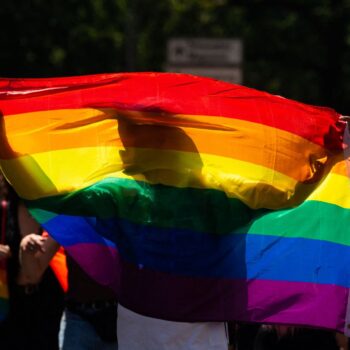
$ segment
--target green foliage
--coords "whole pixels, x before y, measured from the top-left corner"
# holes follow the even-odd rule
[[[5,76],[55,76],[136,70],[141,71],[163,71],[166,60],[166,46],[168,38],[179,37],[240,37],[244,43],[244,84],[253,87],[310,103],[328,105],[349,114],[350,108],[350,6],[350,0],[164,0],[64,0],[3,0],[0,9],[0,75]]]

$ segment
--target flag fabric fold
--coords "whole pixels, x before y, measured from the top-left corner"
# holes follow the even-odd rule
[[[165,73],[127,73],[44,79],[0,79],[0,162],[2,171],[40,223],[94,279],[115,289],[122,305],[143,315],[177,321],[218,321],[235,320],[303,325],[344,331],[350,283],[350,242],[347,225],[350,214],[350,192],[344,138],[345,124],[334,110],[304,104],[241,86],[189,75]]]

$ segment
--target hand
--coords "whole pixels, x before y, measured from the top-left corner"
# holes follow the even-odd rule
[[[0,261],[3,260],[4,260],[10,257],[11,255],[11,250],[9,246],[7,245],[0,244]]]
[[[28,235],[23,238],[20,244],[20,248],[22,253],[26,253],[34,255],[38,252],[44,253],[45,252],[44,243],[47,238],[48,237],[43,237],[39,235],[33,233]]]

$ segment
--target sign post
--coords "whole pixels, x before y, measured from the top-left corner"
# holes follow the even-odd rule
[[[243,79],[242,69],[243,53],[243,47],[241,39],[224,39],[202,38],[176,38],[168,40],[167,53],[167,61],[166,70],[172,72],[187,73],[197,75],[210,77],[238,84],[242,83]]]

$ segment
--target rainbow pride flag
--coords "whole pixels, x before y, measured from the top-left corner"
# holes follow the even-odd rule
[[[233,320],[313,326],[343,331],[349,322],[347,312],[350,282],[350,191],[343,137],[345,125],[334,110],[304,104],[237,85],[183,74],[129,73],[46,79],[0,79],[0,100],[1,124],[0,159],[1,169],[43,227],[98,281],[115,289],[121,304],[134,311],[152,317],[180,321],[220,321]]]

